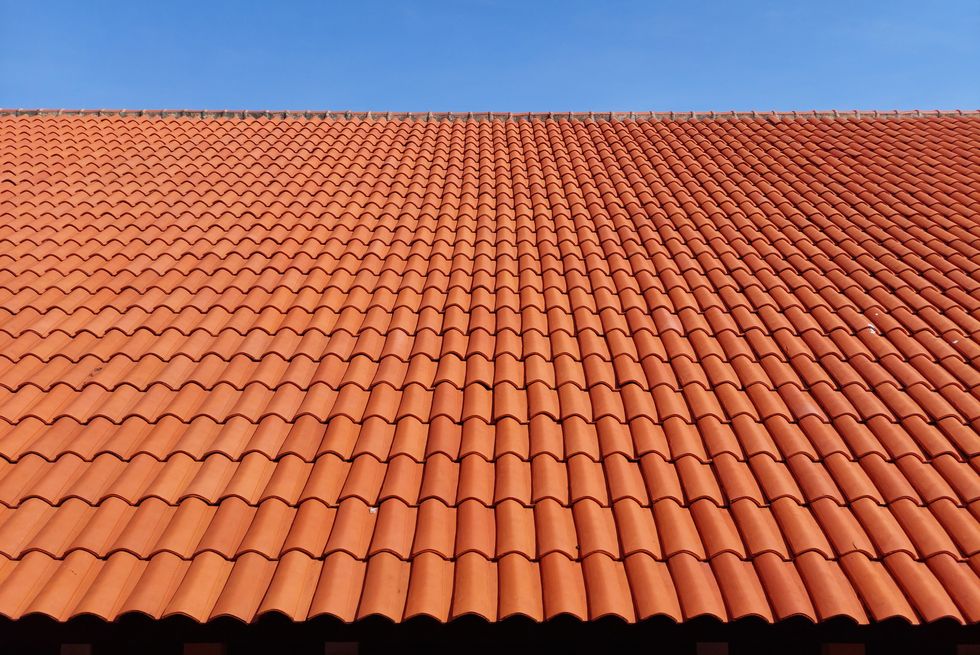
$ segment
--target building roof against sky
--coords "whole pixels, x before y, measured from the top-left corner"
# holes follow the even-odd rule
[[[695,616],[874,620],[980,621],[980,477],[980,119],[976,115],[808,117],[525,116],[306,116],[251,117],[24,115],[0,115],[0,614],[16,619],[37,612],[63,621],[80,614],[255,618],[274,611],[298,621],[326,613],[348,622],[377,614],[399,622],[423,615],[444,621],[473,613],[494,622],[510,616],[689,620]]]

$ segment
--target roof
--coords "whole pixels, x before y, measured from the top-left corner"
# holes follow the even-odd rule
[[[64,621],[81,614],[256,618],[274,612],[298,621],[325,614],[345,620],[480,617],[673,618],[831,619],[977,622],[980,617],[980,477],[980,120],[975,116],[733,117],[699,120],[636,116],[478,119],[19,115],[0,119],[0,614],[16,619],[37,612]]]

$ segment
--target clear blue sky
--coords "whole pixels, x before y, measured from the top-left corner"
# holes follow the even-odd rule
[[[206,0],[191,1],[0,0],[0,106],[76,108],[304,109],[487,111],[909,109],[980,109],[980,0],[774,1],[658,1],[634,2],[561,0],[416,2],[373,0],[267,2]]]

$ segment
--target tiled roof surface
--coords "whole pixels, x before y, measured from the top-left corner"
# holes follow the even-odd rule
[[[62,620],[81,614],[255,618],[272,611],[300,620],[326,613],[342,619],[481,616],[671,618],[855,619],[980,621],[980,344],[980,121],[977,117],[715,120],[404,120],[135,118],[88,116],[0,116],[0,614],[15,618],[37,612]]]

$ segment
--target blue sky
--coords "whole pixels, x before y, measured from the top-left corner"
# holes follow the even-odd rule
[[[450,2],[373,1],[269,2],[202,0],[194,1],[0,0],[0,106],[80,108],[305,109],[420,111],[630,111],[980,108],[980,0],[947,0],[929,4],[921,0],[732,2],[527,0],[520,2],[457,0]]]

